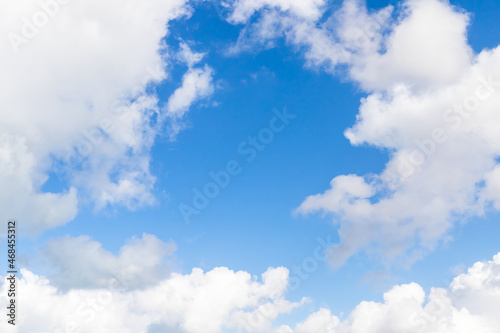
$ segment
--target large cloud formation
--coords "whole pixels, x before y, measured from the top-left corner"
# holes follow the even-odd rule
[[[121,205],[131,209],[153,203],[151,192],[156,178],[150,173],[150,149],[159,130],[162,110],[152,87],[167,77],[166,67],[169,61],[169,49],[163,42],[170,21],[191,15],[187,0],[153,1],[95,1],[31,0],[19,2],[2,0],[0,4],[0,34],[5,37],[0,40],[0,98],[2,102],[0,132],[0,185],[10,190],[0,193],[2,219],[17,217],[28,232],[36,232],[66,223],[75,217],[80,202],[92,202],[100,209],[110,205]],[[211,70],[206,66],[203,70],[191,69],[187,76],[194,90],[186,87],[174,97],[177,107],[185,112],[197,98],[211,95]],[[60,193],[45,193],[42,187],[51,174],[62,179],[68,188]]]
[[[47,266],[62,273],[52,280],[23,269],[22,277],[18,283],[20,309],[18,316],[18,333],[115,332],[131,333],[144,332],[213,333],[221,332],[320,333],[464,333],[468,332],[493,333],[500,331],[499,307],[500,301],[500,252],[490,261],[475,263],[467,272],[456,277],[448,288],[432,288],[428,296],[417,283],[395,286],[384,294],[384,302],[362,301],[344,320],[322,307],[301,323],[279,326],[273,325],[278,317],[300,307],[307,299],[295,303],[285,298],[289,286],[289,271],[285,267],[267,269],[260,279],[243,271],[235,272],[223,266],[204,272],[197,267],[188,274],[171,273],[166,275],[152,274],[149,279],[144,279],[144,273],[155,273],[162,267],[161,257],[171,255],[174,245],[145,234],[141,239],[135,239],[123,246],[118,257],[101,248],[100,244],[82,236],[73,241],[66,238],[51,241],[44,250],[44,258],[52,258]],[[0,304],[6,304],[9,284],[3,277],[0,289]],[[75,266],[70,245],[75,242],[79,245],[78,260],[84,264]],[[9,332],[10,326],[4,320],[0,324],[1,332]],[[133,258],[138,256],[152,259],[144,263]],[[61,250],[57,253],[53,251],[55,245]]]
[[[343,73],[367,93],[367,97],[362,99],[356,124],[344,134],[353,145],[369,145],[389,152],[389,161],[381,174],[336,176],[331,183],[331,188],[320,194],[309,196],[296,211],[305,214],[319,211],[333,214],[339,226],[340,243],[331,250],[331,263],[336,266],[341,265],[351,256],[360,251],[367,251],[386,260],[400,259],[407,263],[419,258],[437,246],[457,221],[480,215],[490,207],[500,207],[500,168],[496,160],[500,153],[499,118],[500,96],[500,48],[474,53],[467,41],[468,14],[444,0],[406,0],[396,10],[391,6],[370,12],[362,1],[346,0],[338,11],[326,18],[319,14],[303,15],[299,13],[324,13],[322,1],[308,3],[316,10],[294,11],[294,1],[260,1],[260,13],[244,21],[241,8],[249,8],[246,1],[236,1],[233,13],[227,18],[232,23],[247,23],[231,52],[241,52],[257,44],[272,47],[275,38],[283,38],[303,54],[309,67],[320,68],[332,73]]]
[[[153,236],[145,234],[141,239],[134,239],[122,247],[117,256],[103,249],[99,243],[86,237],[64,238],[50,241],[42,251],[44,269],[53,272],[54,280],[37,275],[26,269],[22,269],[22,277],[19,281],[17,303],[19,307],[17,327],[20,333],[101,332],[194,332],[215,333],[223,329],[238,330],[249,328],[260,331],[271,328],[273,320],[280,314],[289,312],[303,303],[286,301],[284,295],[287,289],[288,272],[286,268],[269,268],[260,279],[242,271],[236,272],[224,267],[215,268],[207,272],[195,267],[189,274],[167,273],[162,258],[170,256],[175,247],[173,243],[165,243]],[[2,277],[0,304],[5,305],[8,300],[6,296],[10,283]],[[10,332],[11,326],[2,319],[0,326],[1,332]]]

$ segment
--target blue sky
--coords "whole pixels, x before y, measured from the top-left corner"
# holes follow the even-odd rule
[[[390,317],[384,292],[402,293],[395,285],[408,286],[410,296],[422,288],[427,296],[433,288],[441,288],[452,294],[460,282],[480,279],[481,274],[466,270],[478,261],[486,268],[498,264],[498,138],[493,133],[499,103],[498,88],[479,107],[481,114],[455,131],[448,132],[449,139],[426,158],[408,178],[398,175],[400,183],[396,188],[383,175],[415,146],[413,142],[426,140],[433,129],[442,126],[442,119],[434,115],[446,106],[465,100],[469,91],[476,92],[476,78],[498,73],[499,4],[494,1],[292,1],[292,0],[238,0],[227,4],[209,1],[177,1],[169,5],[136,5],[136,14],[121,9],[110,19],[117,1],[109,4],[109,9],[96,4],[62,6],[36,37],[18,45],[14,69],[49,64],[26,89],[28,95],[55,73],[32,106],[10,98],[4,108],[17,109],[20,120],[8,120],[2,129],[11,151],[25,151],[12,143],[25,138],[26,153],[33,158],[31,173],[22,170],[10,177],[31,184],[13,197],[24,203],[15,205],[5,198],[3,209],[20,222],[19,262],[30,274],[46,277],[61,294],[52,302],[62,303],[74,289],[84,293],[104,288],[109,275],[130,275],[124,292],[138,295],[151,289],[159,300],[175,298],[160,286],[175,282],[175,277],[190,279],[193,268],[201,268],[207,275],[221,268],[252,274],[263,287],[267,283],[259,277],[270,268],[276,274],[278,297],[266,294],[247,304],[240,300],[226,314],[213,314],[209,290],[199,293],[209,305],[192,308],[188,301],[179,313],[168,310],[170,305],[147,306],[137,316],[144,321],[136,326],[125,328],[109,318],[120,318],[121,299],[117,296],[89,321],[61,311],[59,318],[73,318],[81,332],[108,325],[109,332],[154,332],[155,326],[167,332],[198,332],[197,320],[221,316],[205,328],[207,332],[235,332],[248,322],[233,313],[238,312],[258,313],[258,304],[272,304],[279,315],[251,328],[250,332],[373,332],[368,329],[355,331],[353,325],[371,313],[358,305],[363,301],[374,301]],[[182,205],[193,206],[194,189],[201,190],[212,180],[209,174],[224,171],[231,160],[242,170],[205,207],[186,219],[181,212]],[[63,177],[55,166],[86,137],[80,133],[97,127],[102,119],[113,119],[116,130],[109,134],[98,132],[104,143],[93,146],[93,150]],[[500,326],[493,313],[491,321],[476,319],[491,316],[466,296],[452,305],[452,312],[469,306],[471,315],[457,320],[455,327],[478,327],[478,332],[492,332]],[[320,238],[345,246],[316,265],[295,291],[290,289],[294,269],[313,257]],[[286,110],[292,117],[249,162],[239,147],[269,128],[271,120]],[[75,37],[61,51],[53,51],[57,41],[68,37],[60,33],[66,17],[94,23],[100,38],[74,24]],[[353,36],[357,22],[367,25],[377,20],[377,13],[389,13],[374,33],[362,31],[369,40],[360,47]],[[427,332],[448,332],[425,302],[418,311],[432,316],[425,322]],[[144,69],[160,64],[165,77],[157,82],[144,81]],[[43,330],[55,331],[66,324],[31,314]],[[25,286],[32,285],[33,296],[44,287],[26,273]],[[9,8],[12,17],[24,17],[37,9]],[[74,55],[72,47],[84,50],[99,40],[99,51]],[[126,114],[118,114],[110,108],[118,98],[125,104]],[[28,318],[21,318],[20,332],[34,332]],[[372,326],[391,333],[391,319]],[[1,30],[11,33],[20,23],[14,19]],[[7,43],[2,53],[5,62],[14,59]],[[420,332],[411,319],[403,332]],[[37,106],[47,114],[47,121],[33,115]],[[78,276],[96,276],[87,286]],[[136,85],[146,84],[138,94],[130,93]],[[0,179],[6,187],[15,186],[7,177]],[[290,275],[288,280],[279,275],[281,266]],[[62,197],[36,198],[52,192]],[[291,304],[289,309],[277,301],[285,299]],[[34,54],[42,50],[41,60],[34,61]],[[342,60],[341,47],[351,60]],[[21,166],[31,157],[18,157]],[[354,14],[341,11],[351,5]],[[488,292],[498,296],[498,286]],[[493,306],[500,298],[487,299]],[[175,243],[175,252],[165,246]],[[254,297],[241,293],[241,299]]]

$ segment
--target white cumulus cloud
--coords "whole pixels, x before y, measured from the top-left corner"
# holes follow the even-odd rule
[[[21,269],[22,277],[16,286],[20,292],[17,301],[22,310],[18,312],[19,333],[49,332],[53,333],[73,331],[80,332],[144,332],[171,331],[191,333],[216,333],[224,330],[237,331],[263,331],[271,329],[272,323],[280,314],[287,313],[304,303],[285,300],[289,274],[286,268],[270,268],[259,278],[243,271],[236,272],[224,267],[218,267],[206,272],[196,267],[188,274],[173,273],[167,274],[161,269],[166,267],[161,259],[175,250],[175,244],[163,242],[151,235],[144,234],[141,239],[133,239],[121,248],[117,256],[102,248],[100,243],[83,236],[75,238],[67,237],[51,241],[42,251],[46,270],[55,270],[54,278],[40,276],[27,269]],[[3,307],[8,300],[6,296],[10,283],[2,277],[0,303]],[[10,325],[2,320],[0,327],[1,332],[9,332]]]
[[[363,98],[355,124],[344,134],[353,145],[369,145],[389,152],[389,160],[384,171],[379,174],[336,176],[331,183],[331,188],[320,194],[308,196],[296,211],[302,213],[329,212],[339,226],[340,243],[330,250],[332,264],[339,266],[356,252],[367,251],[389,261],[400,260],[405,264],[420,258],[446,238],[455,224],[472,216],[480,216],[491,207],[499,207],[497,158],[500,146],[498,109],[500,104],[500,47],[474,54],[467,41],[469,14],[444,0],[408,0],[401,3],[396,17],[392,6],[373,11],[367,9],[364,2],[357,0],[345,0],[340,9],[328,18],[294,15],[280,6],[261,5],[258,18],[244,20],[246,25],[231,52],[241,52],[257,44],[272,47],[276,38],[283,38],[304,55],[307,66],[324,69],[332,73],[345,73],[346,77],[361,87],[368,96]]]
[[[45,268],[56,267],[63,273],[54,279],[38,275],[27,269],[22,269],[22,276],[18,283],[18,302],[22,310],[18,312],[19,333],[50,332],[142,332],[217,333],[222,332],[323,333],[425,333],[494,333],[500,330],[499,307],[500,301],[500,252],[491,261],[477,262],[464,273],[455,277],[448,288],[431,288],[428,295],[418,283],[398,284],[385,293],[381,302],[363,301],[347,316],[337,316],[325,307],[311,314],[302,322],[278,326],[274,325],[280,315],[289,313],[304,304],[307,299],[296,302],[285,299],[289,287],[289,271],[284,267],[270,268],[259,278],[243,271],[236,272],[224,267],[218,267],[206,272],[196,267],[188,274],[172,273],[167,276],[157,275],[161,257],[170,255],[174,248],[173,243],[165,243],[153,236],[145,234],[141,239],[134,239],[122,247],[117,256],[103,249],[99,243],[82,237],[53,240],[44,250],[46,258],[52,257]],[[4,306],[8,300],[6,296],[10,284],[3,276],[0,288],[0,305]],[[1,331],[9,332],[9,325],[4,320],[0,324]],[[78,254],[69,247],[79,247]],[[60,247],[62,254],[54,250],[56,246]],[[149,274],[156,279],[146,279]],[[335,293],[334,287],[328,292]]]
[[[469,332],[488,333],[499,332],[500,326],[498,304],[500,304],[500,253],[494,257],[493,261],[475,263],[467,272],[456,277],[447,289],[433,287],[427,296],[422,287],[416,283],[395,286],[389,291],[385,293],[383,302],[376,302],[366,301],[362,302],[343,320],[332,314],[329,309],[323,308],[312,314],[303,322],[296,325],[294,330],[289,326],[280,327],[276,332],[299,333],[374,333],[378,332],[391,333],[465,333]]]

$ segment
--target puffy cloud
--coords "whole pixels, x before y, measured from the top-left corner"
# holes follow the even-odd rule
[[[327,19],[293,15],[277,6],[262,11],[256,20],[249,20],[231,52],[239,52],[259,43],[272,48],[274,39],[282,37],[291,45],[303,51],[307,66],[324,69],[335,74],[341,67],[348,78],[361,86],[369,96],[362,99],[356,124],[344,133],[353,145],[370,145],[389,152],[389,161],[381,174],[337,176],[326,192],[308,197],[296,211],[306,214],[319,211],[332,214],[339,225],[340,243],[331,250],[331,262],[336,266],[343,264],[354,253],[366,250],[388,261],[400,259],[406,264],[420,258],[439,244],[457,221],[480,215],[493,204],[498,207],[498,179],[495,160],[499,153],[500,138],[496,129],[500,124],[496,110],[500,105],[500,49],[487,50],[475,55],[465,39],[470,15],[446,1],[434,0],[409,0],[402,3],[398,17],[393,17],[393,6],[370,12],[361,0],[346,0],[340,9]]]
[[[366,7],[357,12],[355,2],[348,1],[344,7],[352,8],[344,11],[347,15],[340,16],[343,23],[339,29],[343,44],[347,44],[354,53],[349,65],[351,78],[360,83],[364,89],[369,90],[392,89],[395,84],[402,83],[415,87],[430,89],[452,83],[461,79],[463,75],[470,67],[473,53],[467,42],[466,31],[469,21],[468,15],[451,7],[446,1],[430,0],[411,0],[405,2],[400,18],[391,28],[384,38],[383,34],[386,30],[391,7],[382,10],[376,15],[366,15]],[[354,46],[351,41],[357,41]]]
[[[142,239],[135,239],[121,248],[119,254],[115,255],[103,249],[100,244],[85,237],[67,238],[52,241],[42,252],[48,267],[57,269],[53,280],[37,275],[26,269],[21,269],[22,277],[18,282],[17,290],[22,290],[17,299],[23,310],[18,312],[18,332],[154,332],[161,331],[194,333],[198,332],[213,333],[224,330],[239,331],[264,331],[270,329],[273,321],[278,315],[290,312],[303,302],[290,302],[284,298],[288,283],[289,274],[286,268],[269,268],[260,279],[242,271],[236,272],[224,267],[215,268],[207,272],[195,267],[189,274],[173,273],[166,277],[161,270],[161,258],[174,250],[175,245],[163,243],[153,236],[144,234]],[[9,283],[2,277],[0,304],[5,304]],[[9,325],[2,321],[0,329],[9,333]]]
[[[500,120],[496,111],[500,105],[500,49],[487,50],[475,55],[467,42],[468,14],[447,1],[435,0],[407,0],[401,4],[398,17],[394,17],[394,8],[390,6],[376,11],[368,10],[362,0],[345,0],[340,9],[327,18],[311,15],[296,15],[283,7],[260,3],[260,15],[255,19],[243,15],[240,21],[247,24],[230,52],[240,52],[260,46],[273,47],[276,38],[284,38],[289,44],[302,52],[309,67],[322,68],[332,73],[342,72],[369,94],[362,100],[356,124],[344,133],[353,145],[370,145],[389,152],[389,161],[381,174],[339,176],[334,178],[329,189],[321,194],[309,196],[296,211],[307,214],[318,211],[334,214],[341,242],[331,250],[331,262],[336,266],[343,264],[354,253],[364,250],[375,253],[385,260],[403,259],[404,265],[420,258],[443,240],[456,222],[482,214],[492,204],[499,208],[497,157],[499,153],[500,138],[497,130]]]
[[[292,302],[285,299],[290,277],[286,268],[269,268],[260,279],[243,271],[235,272],[223,266],[204,272],[197,267],[188,274],[173,273],[154,282],[144,280],[142,276],[154,273],[161,253],[169,255],[174,245],[163,243],[151,235],[143,235],[143,239],[136,239],[122,247],[119,255],[115,256],[102,249],[99,243],[80,237],[75,239],[63,238],[49,245],[46,255],[55,257],[50,264],[62,268],[66,267],[68,272],[63,274],[68,286],[61,289],[60,282],[37,275],[26,269],[22,269],[22,277],[18,283],[18,304],[22,305],[18,320],[19,332],[96,332],[96,328],[112,332],[181,332],[186,333],[209,332],[333,333],[374,333],[378,332],[397,333],[464,333],[469,332],[492,333],[500,331],[500,322],[497,306],[500,302],[500,252],[490,261],[475,263],[468,271],[455,277],[448,288],[432,288],[428,294],[416,283],[395,286],[384,294],[382,302],[363,301],[343,320],[324,307],[294,326],[284,325],[273,329],[273,324],[280,314],[289,313],[307,300]],[[114,273],[116,278],[79,286],[87,279],[99,280],[105,271]],[[6,304],[8,284],[3,277],[0,289],[0,304]],[[8,324],[4,320],[0,324],[2,331],[9,332]],[[54,246],[62,246],[61,252],[68,251],[67,256],[55,252]],[[82,263],[81,268],[67,258],[76,253],[75,261]],[[77,252],[68,248],[70,242],[83,250]],[[151,257],[151,261],[142,264],[139,259]],[[138,282],[131,285],[128,281]]]
[[[152,87],[167,77],[165,69],[170,57],[163,39],[167,34],[168,22],[191,13],[186,0],[156,1],[90,1],[82,2],[56,0],[29,0],[24,2],[0,1],[0,34],[7,37],[0,40],[0,97],[2,101],[0,130],[1,142],[0,167],[4,171],[0,177],[0,185],[11,190],[0,197],[0,210],[10,217],[17,217],[28,232],[36,232],[68,222],[76,215],[79,203],[94,202],[98,209],[111,205],[124,205],[130,209],[154,202],[151,192],[156,178],[150,173],[150,149],[156,135],[161,128],[157,98]],[[41,189],[51,172],[66,182],[68,189],[60,193],[46,193]],[[177,93],[174,99],[184,112],[194,97]],[[205,78],[206,71],[189,72],[187,78]],[[190,64],[200,57],[192,52]],[[181,101],[183,97],[190,98],[188,102]]]
[[[323,66],[333,73],[339,65],[346,65],[349,77],[360,84],[365,90],[391,89],[395,83],[403,83],[419,87],[431,87],[452,82],[460,78],[470,65],[473,53],[466,40],[466,31],[469,21],[469,15],[454,8],[447,1],[433,0],[408,0],[403,3],[399,19],[394,21],[392,17],[393,7],[388,6],[377,11],[368,11],[364,2],[359,0],[345,0],[340,9],[324,22],[320,19],[321,15],[297,15],[289,11],[295,1],[285,1],[287,6],[271,5],[272,1],[266,2],[251,1],[253,10],[261,9],[261,17],[255,23],[246,15],[238,15],[239,19],[233,19],[240,7],[251,8],[238,2],[234,6],[234,12],[229,21],[244,22],[249,25],[242,32],[236,46],[231,49],[232,53],[249,49],[248,45],[255,44],[273,45],[272,40],[284,36],[291,45],[301,48],[309,66],[318,67]],[[308,2],[307,3],[319,13],[324,4]],[[273,8],[267,11],[261,8]]]
[[[420,333],[426,332],[439,333],[460,333],[473,332],[489,333],[497,332],[500,328],[499,312],[496,304],[500,303],[500,254],[497,254],[491,262],[479,262],[469,269],[468,273],[457,276],[448,289],[438,288],[432,288],[427,297],[422,287],[415,283],[397,286],[385,293],[383,303],[362,301],[350,314],[346,319],[342,321],[327,309],[322,309],[308,317],[304,322],[297,324],[294,330],[287,326],[281,327],[279,332],[300,333],[360,333],[391,332]]]
[[[382,245],[384,255],[394,257],[411,248],[410,259],[415,259],[434,247],[457,221],[472,215],[481,215],[490,202],[497,203],[495,159],[499,152],[500,141],[493,127],[499,127],[499,120],[496,110],[500,104],[500,85],[494,78],[499,78],[500,49],[482,52],[459,80],[436,89],[420,90],[403,85],[382,93],[374,93],[363,100],[355,127],[346,131],[346,136],[354,145],[367,144],[390,150],[391,158],[381,175],[338,177],[332,181],[332,189],[320,195],[308,197],[298,210],[306,213],[320,210],[333,213],[339,218],[341,242],[333,251],[332,260],[337,264],[343,263],[350,255],[375,243]]]
[[[340,321],[337,317],[333,316],[329,310],[323,308],[317,312],[310,315],[304,322],[297,324],[293,332],[298,333],[320,332],[329,333],[334,333],[333,328],[338,326]],[[292,332],[292,330],[289,331]]]
[[[496,304],[499,304],[500,298],[500,254],[497,254],[492,261],[486,262],[478,262],[468,269],[468,272],[460,275],[454,279],[450,287],[451,299],[459,308],[467,308],[473,314],[478,315],[482,315],[495,320],[497,324],[500,324],[499,310]]]

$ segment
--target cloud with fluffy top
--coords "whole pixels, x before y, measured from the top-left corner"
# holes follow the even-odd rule
[[[87,332],[147,332],[157,330],[196,333],[217,333],[224,329],[262,331],[270,329],[274,320],[281,314],[288,313],[306,301],[292,302],[285,299],[289,274],[286,268],[270,268],[259,278],[243,271],[236,272],[224,267],[215,268],[207,272],[195,267],[189,274],[170,273],[165,275],[165,266],[162,259],[169,256],[175,249],[174,243],[165,243],[151,235],[144,234],[141,239],[133,239],[121,248],[117,256],[102,248],[101,244],[86,237],[64,238],[51,241],[42,251],[45,269],[57,272],[52,279],[40,276],[26,269],[21,269],[22,277],[18,283],[19,292],[18,301],[24,308],[19,313],[18,322],[19,332],[66,332],[70,331]],[[9,283],[2,277],[0,304],[5,304]],[[0,331],[9,333],[9,325],[4,320],[0,324]]]
[[[369,59],[361,68],[354,64],[351,71],[354,78],[374,92],[362,101],[356,124],[344,133],[353,145],[367,144],[390,151],[390,159],[383,173],[363,177],[355,175],[335,177],[331,189],[322,194],[308,197],[297,210],[304,213],[319,211],[334,213],[340,221],[341,243],[333,249],[332,264],[339,265],[356,252],[366,249],[370,251],[371,245],[381,245],[383,256],[394,258],[402,255],[411,262],[431,250],[444,238],[455,222],[470,216],[480,215],[497,199],[491,190],[494,174],[500,141],[494,127],[498,127],[499,121],[496,111],[500,105],[500,49],[485,51],[472,58],[464,36],[468,17],[442,2],[422,0],[409,2],[407,15],[397,24],[387,39],[387,53],[369,55]],[[428,53],[431,48],[435,54],[423,55],[409,42],[413,39],[429,44],[416,46]],[[435,30],[420,29],[422,16],[428,20],[427,27],[435,25]],[[383,68],[386,61],[389,67],[382,73],[370,75],[371,68]],[[437,20],[429,21],[433,17],[425,14],[433,11],[442,13]],[[450,23],[443,32],[443,19]],[[401,57],[402,54],[416,54],[412,57]],[[394,58],[405,59],[398,63]],[[439,39],[443,40],[441,49]]]
[[[236,272],[224,267],[215,268],[207,272],[195,267],[189,274],[172,273],[166,277],[157,274],[161,256],[169,256],[174,247],[173,243],[165,243],[153,236],[144,234],[142,239],[134,239],[123,247],[117,256],[103,249],[99,243],[84,237],[73,239],[65,238],[52,241],[44,250],[45,258],[53,258],[48,263],[62,272],[63,282],[37,275],[26,269],[22,269],[22,277],[17,284],[21,291],[18,300],[22,307],[18,319],[19,333],[48,332],[159,332],[201,333],[238,332],[303,333],[374,333],[378,332],[397,333],[464,333],[469,332],[492,333],[500,331],[500,323],[497,306],[500,302],[500,253],[494,256],[493,260],[475,263],[468,271],[455,277],[448,288],[432,288],[428,296],[418,283],[396,285],[385,293],[382,302],[362,301],[344,320],[322,307],[302,322],[277,327],[273,324],[280,315],[289,313],[306,302],[305,298],[298,302],[288,301],[285,296],[289,286],[289,272],[285,267],[269,268],[259,279],[243,271]],[[3,277],[0,286],[0,304],[5,304],[9,284]],[[69,246],[76,243],[80,247],[76,258],[84,265],[77,265],[71,259],[74,252]],[[0,327],[2,331],[9,332],[8,324],[2,320]],[[58,253],[53,246],[62,246],[63,250]],[[139,258],[150,258],[146,263],[135,259]],[[155,279],[143,279],[150,273]]]
[[[312,314],[303,322],[297,324],[294,329],[287,325],[277,328],[273,333],[373,333],[377,332],[392,333],[465,333],[470,332],[491,333],[498,332],[500,328],[499,312],[497,305],[500,301],[500,253],[494,257],[492,261],[475,263],[467,272],[456,277],[447,289],[433,287],[427,296],[421,286],[415,283],[396,286],[384,294],[384,302],[374,302],[362,301],[344,321],[331,313],[329,309],[323,308]]]
[[[389,160],[383,173],[366,175],[339,175],[332,180],[331,188],[322,193],[307,197],[296,211],[305,214],[320,212],[331,214],[339,227],[340,243],[331,250],[331,263],[336,267],[355,254],[363,250],[386,261],[397,260],[404,264],[413,262],[438,246],[457,222],[472,216],[480,216],[491,207],[499,207],[499,177],[497,157],[500,153],[500,138],[497,130],[500,124],[497,110],[500,106],[500,47],[474,54],[467,41],[468,14],[446,1],[434,0],[407,0],[401,4],[396,17],[392,6],[370,12],[360,0],[345,0],[340,9],[329,17],[293,15],[289,10],[294,2],[290,0],[287,5],[274,6],[271,1],[259,3],[260,15],[245,20],[246,25],[231,52],[241,52],[254,43],[272,47],[274,39],[283,38],[305,56],[307,67],[320,68],[332,73],[343,73],[367,93],[367,97],[362,99],[356,123],[344,133],[352,145],[369,145],[389,152]]]

